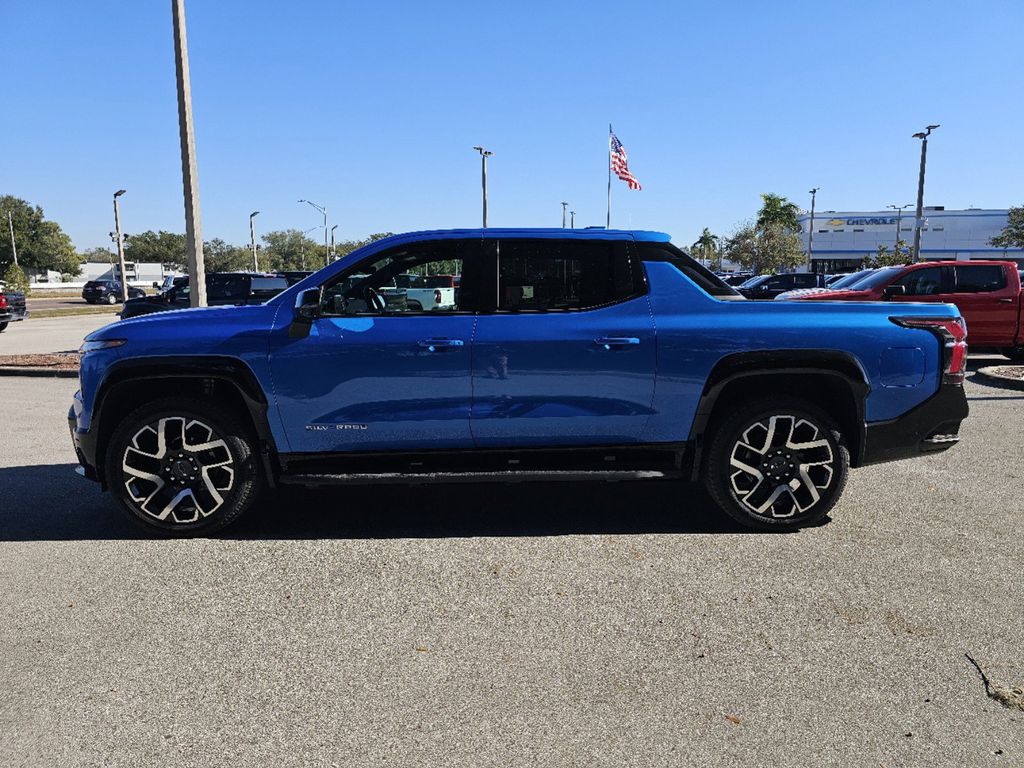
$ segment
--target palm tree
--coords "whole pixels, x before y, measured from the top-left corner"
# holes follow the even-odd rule
[[[802,229],[797,220],[800,210],[795,203],[788,201],[785,197],[771,193],[761,193],[763,203],[756,222],[756,227],[759,231],[764,232],[773,229],[778,229],[783,231],[798,232]]]
[[[720,238],[710,232],[709,228],[705,227],[700,237],[695,241],[691,247],[691,252],[695,254],[699,254],[699,258],[704,262],[710,262],[714,267],[716,264],[720,267]]]

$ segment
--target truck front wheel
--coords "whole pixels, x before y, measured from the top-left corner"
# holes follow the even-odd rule
[[[231,414],[187,398],[176,397],[158,400],[138,408],[122,420],[110,440],[105,461],[107,484],[123,508],[134,521],[157,533],[174,536],[208,535],[230,524],[249,508],[262,489],[264,481],[251,433]]]
[[[794,530],[818,523],[836,503],[846,484],[849,465],[849,454],[834,420],[810,403],[796,398],[777,397],[758,400],[739,407],[716,426],[707,455],[705,482],[712,497],[727,514],[744,525],[764,530]]]
[[[1004,356],[1015,362],[1024,363],[1024,346],[1017,346],[1015,347],[1007,347],[1000,350]]]

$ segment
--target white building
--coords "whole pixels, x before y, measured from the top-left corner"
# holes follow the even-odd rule
[[[814,271],[832,273],[852,270],[860,265],[865,257],[876,255],[880,244],[892,251],[898,238],[913,246],[915,213],[912,207],[900,215],[894,210],[863,212],[843,212],[831,211],[815,212],[813,227],[813,251],[812,258]],[[1024,248],[1003,249],[992,246],[990,240],[1001,233],[1008,220],[1008,209],[982,209],[948,210],[941,206],[925,207],[921,243],[921,260],[1009,259],[1024,265]],[[807,251],[810,214],[806,212],[798,218],[801,225],[803,246]]]

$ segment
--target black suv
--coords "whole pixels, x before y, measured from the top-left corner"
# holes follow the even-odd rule
[[[289,287],[286,277],[247,273],[211,273],[206,275],[207,302],[208,306],[258,304],[266,301]],[[131,300],[125,304],[121,315],[122,319],[163,311],[190,308],[190,290],[188,277],[175,278],[171,287],[159,295]]]
[[[826,287],[826,276],[822,274],[806,273],[794,273],[756,276],[741,284],[737,289],[746,299],[761,300],[770,300],[784,292],[799,289]]]
[[[87,282],[83,288],[82,297],[85,301],[91,304],[98,303],[114,304],[122,300],[122,286],[120,281],[106,279]],[[146,292],[139,288],[128,286],[128,299],[144,297]]]

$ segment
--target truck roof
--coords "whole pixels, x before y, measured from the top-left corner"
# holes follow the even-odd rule
[[[428,230],[402,233],[383,238],[375,243],[404,240],[462,238],[472,237],[537,238],[606,239],[628,239],[651,242],[670,242],[670,236],[666,233],[656,231],[607,229],[600,227],[592,227],[571,229],[561,228],[493,228],[485,228]]]

